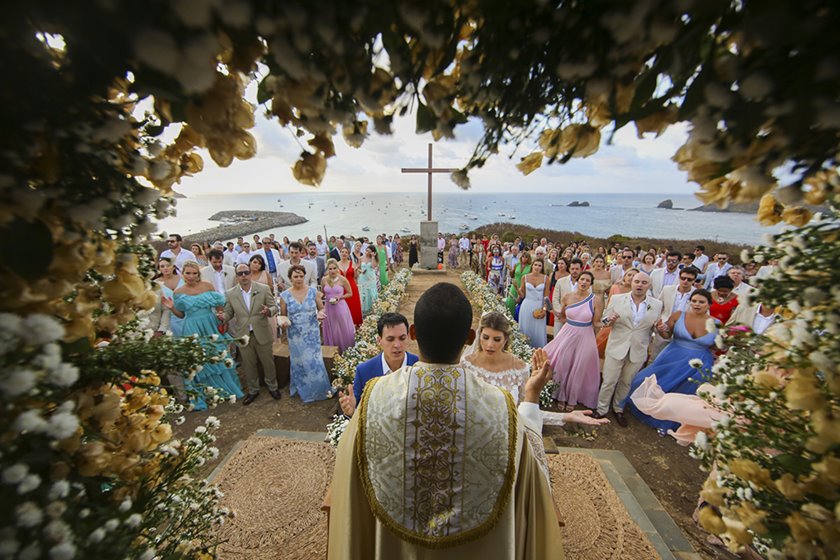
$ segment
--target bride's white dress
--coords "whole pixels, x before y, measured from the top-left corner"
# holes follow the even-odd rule
[[[530,366],[526,364],[524,367],[516,369],[509,369],[497,372],[492,372],[476,365],[466,359],[462,359],[462,364],[465,369],[482,380],[492,385],[504,389],[510,393],[517,405],[521,402],[521,397],[524,393],[526,383],[530,375]],[[551,412],[547,411],[541,411],[543,419],[543,424],[562,426],[564,422],[562,413]]]

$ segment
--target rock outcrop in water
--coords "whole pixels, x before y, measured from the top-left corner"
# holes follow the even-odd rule
[[[577,201],[573,201],[566,206],[569,207],[589,207],[590,203],[587,201],[583,201],[581,202]]]
[[[307,219],[291,212],[258,211],[246,210],[228,210],[213,214],[209,219],[213,221],[220,221],[224,224],[217,227],[184,236],[190,241],[204,241],[227,240],[268,230],[274,228],[307,223]]]
[[[673,201],[670,199],[665,199],[657,205],[657,208],[669,209],[673,209]]]

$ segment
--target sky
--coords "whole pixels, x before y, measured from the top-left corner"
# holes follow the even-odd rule
[[[637,192],[688,195],[696,193],[697,185],[689,183],[670,158],[686,139],[686,128],[681,125],[672,126],[662,136],[637,139],[635,126],[631,124],[617,132],[611,145],[607,144],[608,131],[602,131],[602,147],[597,153],[587,158],[576,158],[565,164],[546,165],[525,177],[514,166],[531,151],[523,146],[514,155],[512,146],[504,147],[481,168],[470,172],[471,190],[476,193],[510,192],[589,193]],[[325,192],[421,192],[426,190],[427,179],[425,174],[401,174],[401,167],[427,167],[427,144],[433,141],[430,133],[416,135],[414,115],[395,119],[392,136],[379,136],[373,131],[359,149],[347,146],[340,134],[334,137],[336,156],[328,159],[326,175],[318,190]],[[236,161],[227,168],[219,168],[206,153],[202,153],[205,163],[204,170],[196,176],[185,178],[174,189],[188,196],[206,194],[311,192],[313,188],[297,183],[292,175],[291,169],[305,145],[306,137],[299,141],[291,130],[283,127],[275,120],[267,120],[263,106],[256,108],[256,125],[251,131],[257,141],[257,155],[250,160]],[[473,120],[455,129],[455,138],[434,142],[434,167],[460,168],[468,161],[481,134],[481,123]],[[463,192],[444,174],[435,174],[433,188],[435,192]],[[246,92],[246,97],[255,98],[253,82]]]

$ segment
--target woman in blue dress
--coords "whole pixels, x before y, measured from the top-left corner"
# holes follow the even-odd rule
[[[290,396],[298,394],[305,403],[326,399],[332,396],[331,385],[322,356],[319,320],[324,318],[323,303],[314,287],[309,287],[304,284],[306,270],[300,265],[291,265],[288,272],[291,287],[280,294],[280,305],[281,315],[287,316],[290,324],[282,326],[288,329],[288,341],[290,357]]]
[[[708,373],[714,361],[713,350],[718,329],[708,330],[707,323],[711,317],[709,311],[713,299],[707,290],[699,289],[693,292],[685,312],[674,312],[666,323],[659,322],[657,326],[660,335],[667,338],[673,335],[673,339],[649,366],[638,373],[633,380],[628,394],[632,395],[647,377],[654,375],[657,383],[665,393],[695,394],[700,384],[708,380],[700,371],[689,365],[689,361],[697,359],[702,361],[702,371]],[[663,435],[669,430],[676,430],[680,425],[676,422],[656,419],[639,411],[628,397],[625,401],[637,418],[657,429]]]
[[[522,300],[519,316],[519,323],[521,331],[528,339],[529,344],[535,348],[541,348],[547,345],[546,315],[545,302],[547,295],[547,276],[543,273],[544,267],[544,261],[541,257],[533,260],[531,272],[523,276],[519,289],[519,293]]]
[[[216,292],[213,285],[200,279],[200,265],[194,261],[186,261],[183,266],[182,273],[184,285],[174,291],[174,298],[161,297],[163,305],[169,309],[174,317],[183,318],[182,336],[187,337],[196,335],[203,344],[213,344],[220,353],[226,349],[232,339],[229,335],[219,333],[216,309],[224,305],[225,301],[224,296]],[[202,368],[191,381],[184,378],[185,389],[192,392],[191,399],[195,410],[204,410],[207,406],[202,396],[204,387],[209,386],[217,390],[223,398],[232,394],[241,399],[244,395],[235,367],[226,367],[222,361],[218,363],[205,363]],[[217,336],[215,340],[210,337]]]

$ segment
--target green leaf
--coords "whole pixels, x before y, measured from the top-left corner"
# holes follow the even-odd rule
[[[10,223],[0,228],[0,238],[7,240],[18,239],[25,239],[26,243],[7,242],[0,254],[0,267],[9,269],[28,281],[34,281],[41,278],[46,274],[54,256],[54,249],[51,231],[44,223],[38,220],[27,222],[17,217]]]
[[[416,133],[420,134],[431,131],[436,128],[437,124],[436,118],[426,105],[421,102],[418,102],[418,107],[416,119]]]
[[[258,85],[257,94],[257,100],[259,104],[263,104],[272,99],[272,94],[268,91],[266,81],[267,83],[268,76],[260,81]]]
[[[773,458],[775,459],[773,460],[783,466],[785,471],[789,472],[792,474],[803,475],[809,473],[811,470],[811,463],[806,459],[800,456],[791,454],[781,454]]]

